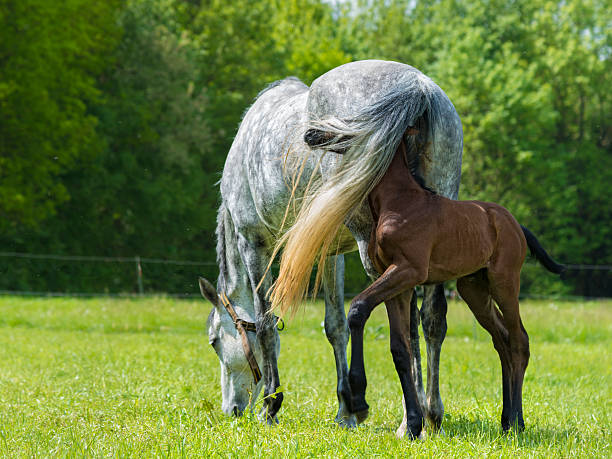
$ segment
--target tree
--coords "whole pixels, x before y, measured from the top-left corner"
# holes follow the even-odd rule
[[[54,214],[57,206],[71,197],[61,179],[61,174],[72,169],[79,158],[94,154],[99,150],[95,118],[88,113],[87,106],[101,97],[95,80],[106,64],[107,50],[113,47],[118,34],[113,15],[116,2],[89,2],[82,0],[68,0],[64,2],[2,0],[0,4],[0,231],[12,231],[19,225],[33,226]]]

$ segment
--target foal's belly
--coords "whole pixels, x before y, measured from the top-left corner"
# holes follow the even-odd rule
[[[453,234],[442,235],[432,247],[428,269],[428,283],[439,283],[459,278],[473,273],[488,266],[495,249],[494,242],[488,233],[488,225],[471,228],[465,227],[458,231],[454,231]]]

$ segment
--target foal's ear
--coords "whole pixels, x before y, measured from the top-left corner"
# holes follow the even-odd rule
[[[199,277],[199,286],[201,293],[203,297],[211,302],[214,306],[218,306],[219,302],[219,298],[216,290],[214,286],[205,278]]]
[[[416,135],[419,133],[419,129],[415,128],[417,127],[409,126],[406,131],[405,134],[411,136]]]

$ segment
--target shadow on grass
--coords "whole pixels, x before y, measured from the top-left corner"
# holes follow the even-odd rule
[[[596,437],[586,436],[578,429],[569,429],[565,427],[553,428],[530,425],[527,424],[525,430],[520,433],[514,431],[506,432],[502,431],[500,421],[496,421],[492,419],[473,418],[469,418],[465,416],[446,416],[443,423],[444,435],[450,437],[472,437],[476,436],[482,440],[487,440],[493,442],[505,441],[513,443],[520,447],[525,447],[541,445],[559,445],[567,444],[568,439],[572,439],[572,443],[589,443],[596,440]]]

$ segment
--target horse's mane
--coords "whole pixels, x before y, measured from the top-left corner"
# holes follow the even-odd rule
[[[226,254],[225,231],[225,220],[227,213],[224,203],[222,203],[219,208],[217,218],[216,236],[217,240],[216,250],[217,254],[217,264],[219,268],[219,274],[217,282],[217,290],[222,291],[226,289],[227,267]]]
[[[251,105],[247,106],[243,113],[242,112],[241,120],[242,121],[255,102],[262,96],[269,91],[285,83],[297,83],[300,87],[301,90],[308,90],[308,86],[302,82],[299,78],[294,76],[290,76],[270,83],[256,95]]]
[[[294,82],[306,86],[299,78],[294,76],[290,76],[283,79],[278,80],[268,84],[265,88],[260,91],[255,98],[255,100],[259,99],[263,94],[276,87],[286,82]]]

